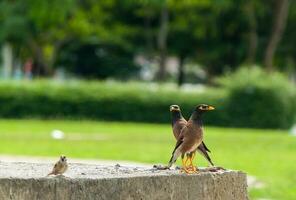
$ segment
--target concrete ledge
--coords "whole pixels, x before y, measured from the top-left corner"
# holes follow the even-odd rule
[[[177,170],[171,170],[161,171],[150,168],[138,167],[110,166],[79,164],[69,164],[69,170],[65,173],[65,177],[61,176],[45,177],[48,172],[52,169],[52,164],[13,163],[6,163],[0,162],[0,199],[23,200],[71,200],[75,199],[84,200],[132,200],[184,200],[247,200],[247,187],[246,174],[238,171],[208,172],[202,172],[198,174],[190,175],[182,174]]]

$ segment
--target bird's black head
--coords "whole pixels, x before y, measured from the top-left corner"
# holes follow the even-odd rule
[[[170,112],[180,112],[180,107],[177,105],[171,105],[170,108]]]
[[[214,107],[206,104],[200,104],[196,106],[195,111],[198,111],[196,112],[201,113],[213,110],[216,109]]]
[[[60,159],[62,162],[66,162],[67,160],[66,156],[62,155],[61,154]]]
[[[214,107],[206,104],[199,104],[201,105],[197,105],[194,110],[190,118],[191,120],[196,121],[201,125],[202,125],[201,118],[202,114],[208,111],[216,109]]]

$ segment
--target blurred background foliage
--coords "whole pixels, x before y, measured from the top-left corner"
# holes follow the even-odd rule
[[[3,63],[1,74],[3,79],[23,79],[54,78],[62,81],[57,84],[50,81],[16,82],[2,81],[0,87],[1,117],[32,117],[53,118],[57,117],[156,122],[168,122],[167,105],[175,103],[181,104],[188,113],[197,102],[212,103],[219,108],[215,116],[209,115],[209,123],[214,125],[268,128],[290,128],[295,120],[295,87],[296,55],[295,40],[296,2],[289,0],[262,0],[258,1],[226,0],[179,1],[175,0],[108,0],[104,1],[86,0],[45,0],[41,1],[31,0],[1,0],[0,5],[0,44],[3,50],[1,59]],[[121,81],[133,81],[127,84],[113,82],[110,88],[110,80]],[[175,84],[180,87],[169,87]],[[154,85],[161,81],[162,85]]]
[[[75,0],[52,1],[18,0],[13,1],[3,0],[0,5],[0,40],[2,44],[7,43],[13,46],[14,58],[24,62],[27,57],[32,57],[34,61],[34,74],[38,76],[51,76],[56,67],[62,67],[70,72],[77,73],[77,69],[73,71],[73,62],[80,59],[76,64],[82,67],[95,68],[90,71],[97,71],[92,77],[100,78],[105,77],[117,77],[118,63],[98,64],[99,60],[104,63],[104,59],[109,59],[111,53],[114,59],[125,60],[124,57],[131,61],[123,61],[122,65],[134,73],[137,69],[131,58],[141,55],[148,61],[156,60],[159,64],[155,79],[164,80],[168,79],[165,63],[168,56],[176,56],[179,61],[179,71],[178,78],[181,84],[186,80],[182,71],[185,63],[195,63],[204,69],[209,77],[221,74],[228,70],[232,70],[245,63],[252,64],[257,63],[271,69],[277,66],[279,70],[290,70],[295,68],[295,36],[296,5],[294,1],[264,0],[257,1],[227,0],[178,1],[172,0],[165,1],[141,0],[127,0],[123,1],[115,0],[99,1],[87,0],[83,1]],[[272,65],[267,55],[270,48],[275,48],[276,52],[272,57]],[[96,54],[87,59],[77,58],[81,54],[92,54],[89,50]],[[80,75],[89,77],[89,73],[82,73]]]
[[[203,88],[193,87],[188,90],[176,90],[174,86],[168,84],[158,85],[154,83],[147,83],[131,82],[127,83],[111,81],[104,82],[92,81],[68,81],[66,85],[64,83],[45,80],[41,80],[32,82],[15,82],[13,83],[5,81],[0,83],[0,117],[5,118],[39,118],[48,119],[52,118],[56,119],[86,119],[101,120],[147,122],[160,123],[169,123],[170,119],[167,105],[174,104],[182,105],[182,109],[185,116],[189,118],[188,114],[197,103],[205,102],[216,106],[215,114],[209,114],[205,116],[206,123],[210,125],[232,127],[267,128],[279,128],[286,129],[291,127],[295,121],[296,105],[296,91],[292,84],[280,73],[269,74],[257,67],[248,68],[244,67],[234,73],[226,75],[215,80],[218,87],[213,88],[209,87]]]

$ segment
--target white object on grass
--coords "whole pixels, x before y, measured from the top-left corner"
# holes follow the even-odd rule
[[[293,126],[290,131],[291,135],[296,136],[296,124],[294,125]]]
[[[65,134],[63,134],[65,133],[60,130],[53,130],[51,133],[51,137],[54,139],[59,140],[64,139]]]

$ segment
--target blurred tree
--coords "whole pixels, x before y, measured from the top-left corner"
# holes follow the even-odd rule
[[[67,34],[63,31],[66,24],[65,22],[69,15],[74,4],[74,0],[67,0],[63,1],[63,7],[60,6],[60,1],[56,0],[48,0],[40,1],[28,0],[24,1],[20,0],[11,1],[7,0],[3,0],[1,3],[0,25],[4,28],[1,31],[1,40],[11,42],[15,48],[19,48],[19,52],[25,54],[17,56],[30,56],[34,57],[35,73],[46,75],[50,74],[53,61],[57,50],[65,38]]]
[[[141,49],[139,53],[143,52],[148,59],[154,58],[156,57],[158,61],[158,67],[155,78],[158,81],[164,81],[167,76],[166,63],[168,51],[167,48],[167,43],[169,31],[169,13],[168,2],[170,1],[164,0],[144,0],[140,1],[127,1],[127,4],[133,5],[136,10],[135,12],[130,12],[128,18],[137,19],[137,23],[132,24],[138,29],[138,34],[133,36],[137,38],[134,40],[138,43],[136,48],[137,50]],[[144,47],[141,43],[144,39],[146,42]]]
[[[255,2],[252,0],[250,0],[246,2],[246,6],[245,11],[248,18],[249,32],[249,40],[247,53],[246,58],[246,63],[251,65],[255,63],[256,61],[256,54],[258,42],[257,25],[256,15],[255,10]]]
[[[205,31],[204,27],[205,23],[203,22],[202,17],[199,12],[199,9],[207,8],[210,4],[204,1],[198,2],[189,2],[171,1],[169,6],[171,11],[170,31],[169,38],[169,49],[170,53],[175,54],[179,58],[179,62],[177,80],[178,85],[180,86],[184,83],[185,79],[185,64],[186,59],[195,57],[199,46],[198,39],[205,37]]]
[[[166,77],[165,63],[167,55],[173,55],[179,58],[178,75],[177,79],[179,85],[185,82],[186,68],[186,63],[193,63],[203,67],[209,78],[236,68],[244,62],[251,63],[263,63],[267,66],[274,63],[277,65],[295,67],[296,59],[295,36],[296,2],[287,0],[274,0],[272,5],[269,0],[254,1],[234,0],[203,0],[199,1],[155,0],[108,0],[104,1],[88,0],[66,0],[62,1],[54,0],[45,0],[41,1],[31,0],[1,0],[0,5],[0,44],[9,43],[15,55],[22,60],[33,57],[35,74],[50,75],[57,64],[62,65],[80,75],[90,77],[90,73],[97,73],[95,77],[104,78],[120,71],[114,65],[126,65],[126,70],[130,70],[132,75],[138,68],[132,64],[134,55],[143,54],[149,59],[159,58],[159,63],[156,78],[163,81]],[[287,20],[287,30],[284,37],[281,36]],[[83,55],[92,60],[87,60],[78,55]],[[72,60],[75,56],[79,65]],[[256,50],[266,48],[266,52]],[[269,20],[273,15],[274,21]],[[106,52],[103,55],[97,52]],[[271,33],[269,27],[273,27]],[[289,5],[291,7],[287,13]]]
[[[119,79],[124,80],[128,79],[136,75],[139,69],[133,62],[133,53],[124,48],[124,46],[113,45],[109,43],[105,44],[95,43],[96,42],[88,43],[82,43],[75,41],[73,41],[64,46],[62,51],[58,58],[58,65],[63,66],[67,66],[67,69],[72,72],[81,77],[95,79],[105,79],[111,77]]]
[[[28,16],[29,23],[33,26],[30,35],[27,40],[28,44],[31,49],[33,53],[33,57],[35,60],[35,74],[47,75],[52,74],[53,66],[58,52],[62,45],[73,35],[68,33],[67,20],[71,17],[71,13],[75,8],[75,0],[67,0],[63,1],[63,6],[60,5],[60,1],[56,0],[48,0],[42,1],[28,0],[27,4]]]
[[[166,71],[165,66],[166,68],[167,47],[168,28],[169,24],[169,13],[166,1],[163,1],[161,6],[160,17],[160,24],[157,41],[159,52],[159,69],[157,75],[157,80],[162,81],[164,80],[166,75]]]
[[[0,1],[0,27],[1,25],[0,34],[0,44],[2,44],[2,52],[3,60],[2,58],[3,64],[3,77],[10,78],[14,60],[13,55],[22,44],[27,31],[26,26],[26,20],[17,12],[21,12],[20,2],[16,2],[15,4],[4,1]],[[16,31],[16,27],[19,29]]]
[[[271,35],[267,46],[265,54],[264,63],[265,66],[268,71],[272,71],[273,69],[273,62],[274,54],[281,39],[286,25],[289,8],[289,0],[276,0],[274,3],[274,10],[275,8],[274,15],[273,24],[271,32]]]
[[[82,77],[104,79],[110,77],[126,79],[136,74],[139,69],[134,63],[133,59],[135,52],[135,43],[132,38],[134,37],[137,31],[134,20],[138,20],[129,13],[133,11],[134,5],[118,0],[111,0],[97,3],[99,2],[92,0],[88,0],[80,3],[75,15],[73,25],[76,25],[78,19],[82,26],[86,32],[80,33],[80,37],[76,37],[63,46],[63,51],[58,58],[58,65],[65,67],[70,71]],[[122,17],[129,15],[131,17]]]
[[[279,45],[277,49],[277,53],[274,57],[274,61],[275,65],[280,67],[276,69],[286,70],[289,75],[293,78],[293,72],[294,74],[294,80],[296,80],[296,50],[295,46],[296,42],[295,31],[296,33],[296,22],[295,24],[296,18],[296,1],[290,1],[289,6],[289,12],[287,22],[286,29]]]
[[[158,3],[154,4],[152,0],[152,4],[149,0],[148,2],[139,2],[135,10],[130,12],[133,15],[129,16],[135,19],[133,24],[136,28],[137,30],[137,34],[135,34],[133,40],[132,40],[134,44],[138,44],[133,47],[140,53],[144,53],[149,60],[151,60],[155,54],[157,50],[156,43],[155,45],[155,40],[159,26],[158,25],[159,22],[157,14],[159,13],[158,8]],[[146,42],[141,42],[144,41]]]
[[[48,75],[52,74],[53,67],[56,61],[57,55],[62,47],[73,40],[79,40],[83,43],[95,39],[107,43],[120,45],[130,47],[127,37],[133,33],[133,29],[125,24],[120,22],[115,14],[117,9],[121,9],[116,0],[103,1],[99,3],[93,0],[80,1],[78,0],[64,0],[61,8],[61,2],[57,0],[46,0],[42,1],[28,0],[24,1],[18,0],[14,1],[4,0],[1,4],[1,8],[4,12],[0,15],[0,25],[3,24],[6,29],[0,32],[2,41],[11,41],[12,43],[20,46],[26,57],[33,57],[34,63],[34,73],[37,75]],[[22,29],[19,33],[14,30],[17,27]]]
[[[180,61],[178,77],[178,84],[181,85],[184,81],[184,64],[187,60],[191,60],[191,62],[196,62],[204,66],[207,73],[210,77],[214,75],[220,74],[227,68],[235,68],[242,62],[246,54],[246,40],[244,35],[247,31],[247,18],[241,14],[242,12],[244,1],[237,1],[234,4],[231,0],[221,1],[209,0],[207,1],[176,1],[172,3],[170,7],[171,11],[171,20],[169,38],[169,48],[170,52],[178,56]]]

